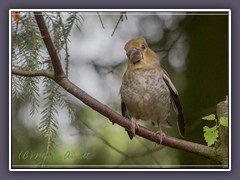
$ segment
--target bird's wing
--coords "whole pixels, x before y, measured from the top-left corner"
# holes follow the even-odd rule
[[[123,116],[129,119],[130,121],[131,117],[124,102],[122,100],[121,105],[121,110],[122,116]],[[133,139],[134,135],[134,134],[129,131],[126,129],[126,130],[128,134],[130,139]]]
[[[184,136],[184,130],[185,132],[184,125],[184,120],[182,107],[180,103],[179,96],[178,98],[178,93],[175,87],[168,76],[167,73],[164,73],[163,76],[164,81],[169,89],[171,96],[171,97],[176,108],[177,115],[178,121],[178,127],[181,135]]]

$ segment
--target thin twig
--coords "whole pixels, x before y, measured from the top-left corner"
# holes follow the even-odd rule
[[[88,124],[86,122],[82,121],[80,122],[94,133],[93,134],[91,134],[95,136],[103,142],[109,147],[120,154],[124,156],[128,156],[127,154],[122,151],[118,149],[112,145],[99,133],[93,128]]]
[[[125,14],[126,16],[126,12],[121,12],[121,14],[118,20],[113,32],[111,36],[113,36],[121,20],[123,21],[123,15]],[[126,19],[127,19],[127,18],[126,17]]]
[[[123,156],[127,159],[132,159],[141,157],[149,155],[162,149],[163,149],[163,146],[157,148],[151,149],[144,144],[138,137],[138,139],[143,146],[148,150],[140,153],[128,154],[118,149],[112,145],[98,132],[88,124],[84,121],[82,121],[80,122],[94,133],[82,133],[84,132],[78,133],[82,135],[93,136],[97,137],[99,139],[109,147]],[[157,159],[153,157],[153,159],[158,165],[159,163],[155,160]],[[76,118],[78,119],[81,117]]]
[[[155,163],[159,165],[160,164],[157,159],[158,158],[155,158],[152,152],[159,151],[161,149],[163,149],[163,146],[158,147],[160,148],[155,148],[151,150],[148,146],[146,146],[138,137],[139,142],[144,146],[147,151],[141,154],[141,156],[144,156],[145,154],[150,155],[150,156]]]
[[[105,29],[102,19],[98,11],[97,14],[101,23],[103,29]]]
[[[33,47],[34,45],[33,49],[33,53],[35,58],[37,59],[37,47],[36,36],[33,26],[30,13],[28,13],[28,21],[27,21],[29,26],[30,26],[31,31],[32,35]]]
[[[166,52],[166,54],[163,58],[163,59],[167,57],[168,56],[170,51],[180,38],[182,35],[186,27],[192,19],[194,17],[189,16],[191,17],[187,17],[187,19],[186,19],[181,27],[177,36],[168,47],[163,49],[157,50],[154,51],[157,52]]]
[[[50,152],[51,141],[53,136],[52,135],[51,129],[52,123],[53,122],[49,121],[48,130],[47,137],[48,135],[47,140],[47,146],[45,151],[44,156],[41,163],[41,166],[44,167],[46,161],[49,156]]]

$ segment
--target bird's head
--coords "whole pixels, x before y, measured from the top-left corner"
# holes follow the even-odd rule
[[[128,67],[131,68],[135,69],[137,68],[141,68],[156,67],[156,65],[159,65],[159,61],[157,55],[149,48],[147,43],[145,39],[142,37],[140,38],[136,38],[131,40],[127,42],[124,48],[129,59]]]

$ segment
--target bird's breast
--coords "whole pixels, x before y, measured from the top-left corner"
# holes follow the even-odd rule
[[[120,91],[122,100],[125,103],[130,115],[138,119],[146,120],[159,121],[164,121],[169,114],[171,101],[170,98],[170,93],[167,86],[164,81],[162,77],[157,69],[153,69],[145,70],[138,69],[139,70],[129,71],[125,73]]]

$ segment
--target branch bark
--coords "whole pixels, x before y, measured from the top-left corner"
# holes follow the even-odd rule
[[[50,55],[52,63],[54,69],[54,73],[47,71],[26,71],[19,69],[12,69],[12,74],[30,77],[37,76],[45,76],[51,78],[63,88],[71,94],[93,109],[109,119],[112,123],[116,123],[124,128],[129,130],[131,126],[131,122],[126,118],[122,116],[97,100],[90,96],[85,92],[70,81],[64,73],[61,64],[60,60],[57,54],[48,31],[41,13],[39,12],[35,12],[35,17],[36,19],[47,49]],[[206,158],[214,160],[218,163],[222,162],[217,158],[219,154],[215,149],[215,148],[183,140],[167,136],[162,139],[162,145],[197,154]],[[136,130],[136,134],[142,137],[151,141],[159,144],[159,137],[156,133],[149,130],[141,126]]]
[[[228,164],[228,154],[229,140],[228,142],[229,136],[229,132],[227,127],[223,126],[219,123],[219,128],[220,144],[218,148],[217,146],[217,150],[222,154],[218,157],[221,164],[226,165]],[[219,121],[221,117],[228,117],[228,98],[226,98],[226,100],[221,102],[217,104],[217,115]]]
[[[34,12],[36,21],[38,25],[41,35],[44,41],[51,59],[52,64],[54,69],[55,77],[58,78],[62,78],[60,77],[65,76],[64,71],[63,71],[61,63],[55,47],[50,36],[48,29],[46,25],[43,17],[42,12]]]
[[[18,68],[13,68],[12,70],[12,74],[23,76],[27,77],[31,77],[42,76],[48,77],[52,79],[54,78],[54,73],[46,70],[42,70],[28,71]]]

